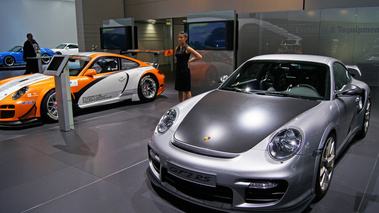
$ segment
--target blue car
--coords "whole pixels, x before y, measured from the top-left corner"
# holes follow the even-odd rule
[[[0,55],[0,66],[6,66],[11,67],[15,65],[16,64],[23,64],[27,63],[23,60],[23,47],[21,46],[15,46],[8,51],[6,52],[1,52]],[[56,54],[51,50],[46,48],[40,48],[41,51],[42,61],[43,64],[48,64],[49,62],[51,57]]]

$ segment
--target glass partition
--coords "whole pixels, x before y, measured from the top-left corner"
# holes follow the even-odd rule
[[[379,66],[379,7],[371,7],[369,8],[347,8],[295,11],[241,14],[239,14],[239,28],[237,65],[241,64],[248,59],[257,55],[273,53],[310,54],[330,56],[338,59],[342,61],[346,64],[355,64],[359,66],[363,73],[363,79],[370,85],[375,85],[379,86],[379,75],[375,71]]]

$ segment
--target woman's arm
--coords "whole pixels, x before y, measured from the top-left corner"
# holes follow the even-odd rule
[[[186,53],[190,53],[196,57],[190,59],[188,62],[192,62],[202,59],[201,53],[200,55],[197,51],[192,48],[188,46],[187,49],[188,52]]]

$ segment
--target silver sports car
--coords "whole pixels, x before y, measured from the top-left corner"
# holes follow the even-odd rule
[[[306,207],[313,201],[318,201],[325,195],[331,183],[336,158],[353,138],[363,138],[368,131],[370,115],[370,89],[366,84],[353,78],[352,70],[360,74],[358,67],[346,66],[335,58],[308,55],[265,55],[252,58],[243,64],[217,89],[194,97],[173,107],[164,114],[158,124],[151,140],[148,144],[149,161],[148,176],[153,184],[176,196],[193,203],[215,209],[229,211],[297,211]]]

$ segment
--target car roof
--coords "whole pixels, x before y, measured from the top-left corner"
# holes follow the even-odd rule
[[[79,45],[76,43],[72,43],[66,42],[68,43],[59,43],[61,44],[70,45],[68,44]]]
[[[152,66],[147,63],[144,62],[137,59],[132,58],[127,56],[115,53],[103,52],[79,52],[71,55],[72,56],[76,56],[89,57],[93,59],[94,58],[104,56],[124,57],[130,60],[136,61],[137,62],[141,65]]]
[[[338,61],[338,60],[331,57],[325,56],[314,55],[298,54],[269,54],[267,55],[262,55],[251,58],[250,60],[277,60],[296,61],[300,61],[313,62],[325,64],[329,64],[332,61]]]
[[[119,54],[104,52],[79,52],[71,55],[76,56],[84,56],[93,58],[97,56],[120,56]]]

